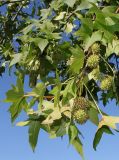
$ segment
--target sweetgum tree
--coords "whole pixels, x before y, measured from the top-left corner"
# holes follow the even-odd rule
[[[94,138],[93,145],[94,149],[95,149],[100,140],[103,133],[112,134],[112,129],[118,131],[115,124],[119,123],[119,117],[113,117],[103,112],[98,105],[98,101],[102,101],[105,106],[110,100],[115,99],[118,106],[119,102],[119,48],[119,4],[118,0],[37,0],[0,0],[0,75],[3,76],[6,69],[13,70],[15,75],[17,78],[16,86],[12,85],[12,87],[6,94],[6,98],[4,101],[10,103],[9,111],[11,115],[11,120],[13,123],[23,110],[26,112],[26,121],[20,122],[16,125],[21,126],[29,126],[29,141],[32,148],[34,150],[36,146],[39,132],[42,129],[48,133],[52,138],[65,136],[66,134],[69,138],[69,143],[73,145],[82,157],[84,159],[82,143],[80,139],[82,134],[78,129],[78,125],[82,125],[89,120],[95,125],[97,125],[97,130]],[[30,92],[24,91],[24,79],[29,76],[29,86],[32,90]],[[37,110],[33,108],[37,105]]]

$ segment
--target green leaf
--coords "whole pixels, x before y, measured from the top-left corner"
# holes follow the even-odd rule
[[[23,83],[23,79],[21,78],[23,78],[21,74],[18,74],[17,81],[17,82],[16,86],[12,85],[12,89],[7,91],[6,95],[6,99],[3,101],[8,102],[18,102],[18,100],[24,97]]]
[[[93,32],[92,36],[89,38],[87,40],[85,44],[85,51],[87,51],[91,45],[97,41],[101,41],[103,33],[101,32],[103,31],[98,30],[100,31]]]
[[[29,142],[33,150],[34,151],[37,144],[39,132],[40,130],[40,125],[39,121],[32,121],[31,123],[30,121],[29,130]]]
[[[56,72],[56,80],[55,78],[56,87],[53,88],[49,93],[54,95],[54,106],[57,107],[55,106],[59,105],[59,103],[61,92],[60,94],[61,90],[62,84],[61,85],[59,74],[60,73]]]
[[[17,102],[15,102],[10,106],[9,111],[11,114],[11,121],[14,122],[14,121],[18,116],[22,110],[23,108],[26,112],[28,107],[26,100],[23,98],[19,99],[17,99]]]
[[[78,74],[80,70],[83,66],[84,62],[84,56],[85,58],[84,53],[77,45],[75,48],[71,48],[71,51],[74,57],[74,60],[69,69],[70,69],[71,72],[76,73]]]
[[[65,3],[70,7],[72,8],[74,5],[76,1],[77,0],[64,0],[64,4]]]
[[[34,25],[32,24],[29,25],[22,30],[23,34],[28,34],[32,29]]]
[[[69,79],[68,83],[65,88],[63,92],[62,91],[63,97],[67,97],[68,96],[68,92],[69,93],[75,96],[76,89],[75,86],[76,88],[75,84],[74,79],[70,80]]]
[[[9,109],[9,111],[11,114],[11,118],[12,122],[15,120],[22,110],[23,108],[25,112],[26,110],[27,112],[28,106],[26,100],[24,96],[23,83],[23,75],[21,73],[17,73],[17,82],[16,86],[13,85],[11,90],[9,90],[6,94],[6,99],[3,101],[7,102],[11,102],[12,104]]]
[[[37,100],[36,96],[34,99],[33,97],[29,103],[28,102],[28,106],[29,110],[32,106],[34,106]]]
[[[47,39],[39,38],[30,38],[32,42],[33,41],[40,49],[42,53],[48,44],[49,43]]]
[[[41,83],[38,83],[34,89],[33,89],[31,93],[33,93],[37,96],[35,97],[39,97],[40,102],[39,106],[39,110],[42,105],[43,100],[46,89],[46,87],[44,83],[40,82]]]
[[[75,125],[70,125],[69,129],[68,133],[69,131],[68,135],[69,133],[69,141],[72,145],[72,143],[78,135],[78,131]]]
[[[91,107],[89,113],[88,111],[89,117],[89,118],[91,121],[92,122],[96,125],[98,126],[99,123],[98,112],[96,109],[92,108]]]
[[[66,133],[66,128],[68,124],[64,121],[62,121],[60,126],[59,127],[58,131],[57,129],[56,135],[57,137],[61,137],[65,135]]]
[[[77,10],[82,10],[91,8],[92,6],[89,0],[83,0],[79,6],[78,5]]]
[[[80,18],[81,20],[81,27],[75,34],[75,35],[80,37],[81,40],[83,40],[84,44],[86,43],[88,38],[90,38],[91,34],[92,36],[93,30],[93,21],[89,18]]]
[[[81,142],[79,138],[78,137],[74,139],[72,143],[72,144],[77,151],[81,156],[83,160],[84,160],[84,156],[82,143]]]
[[[43,96],[46,89],[45,84],[41,82],[39,83],[37,83],[36,87],[31,91],[36,94],[38,96]]]
[[[9,90],[6,94],[6,100],[5,98],[4,102],[17,102],[18,100],[19,99],[23,97],[23,92],[19,92],[16,87],[13,86],[13,89]]]
[[[93,142],[93,147],[96,151],[97,144],[98,145],[102,137],[103,133],[112,134],[113,134],[111,130],[110,131],[109,127],[105,126],[102,126],[102,127],[98,129],[95,135]]]
[[[113,40],[112,43],[108,43],[108,47],[106,49],[106,55],[108,58],[111,54],[116,53],[114,54],[119,55],[119,40]]]
[[[15,54],[11,62],[10,63],[10,67],[16,64],[16,63],[20,62],[21,58],[22,58],[22,54],[18,53],[20,54]]]
[[[42,53],[48,44],[49,43],[47,39],[41,39],[39,38],[37,42],[38,44],[39,49],[40,47],[40,49]]]

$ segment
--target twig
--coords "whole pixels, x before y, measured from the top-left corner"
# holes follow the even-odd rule
[[[97,108],[101,116],[103,117],[103,115],[100,109],[97,104],[97,103],[94,98],[93,96],[86,85],[84,84],[85,87],[89,93]]]
[[[12,21],[14,22],[16,19],[19,13],[22,9],[24,5],[24,3],[22,3],[22,4],[17,12],[15,16],[14,16]]]
[[[100,56],[104,62],[108,65],[113,74],[115,75],[115,74],[113,69],[107,61],[100,55]]]
[[[25,98],[26,97],[40,97],[36,94],[31,92],[30,93],[26,93],[23,97]],[[55,97],[51,95],[47,95],[42,97],[45,99],[51,100]]]
[[[118,14],[119,12],[119,5],[118,8],[117,8],[115,13]]]

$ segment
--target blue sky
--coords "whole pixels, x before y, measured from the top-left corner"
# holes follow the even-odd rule
[[[29,145],[28,140],[28,128],[26,127],[17,127],[12,125],[10,121],[10,115],[8,112],[9,104],[7,104],[0,102],[0,156],[0,160],[79,160],[81,159],[77,152],[76,152],[72,146],[68,147],[68,141],[67,137],[64,137],[62,141],[60,138],[56,139],[49,139],[48,135],[45,132],[41,131],[39,135],[39,138],[37,147],[35,153],[33,153]],[[98,147],[96,152],[94,151],[92,146],[93,140],[94,135],[97,127],[93,125],[89,122],[88,122],[83,126],[79,126],[80,130],[82,131],[85,138],[83,140],[84,145],[85,159],[88,160],[116,160],[118,159],[119,137],[118,133],[115,133],[115,136],[109,135],[103,135],[103,137]],[[0,100],[4,99],[5,97],[5,92],[9,89],[11,84],[15,83],[15,78],[13,75],[9,76],[5,73],[3,77],[1,78],[0,76]],[[109,113],[109,114],[119,116],[119,108],[116,106],[114,100],[103,109]],[[19,119],[24,120],[25,114],[24,116],[24,112]],[[28,82],[27,79],[25,83],[25,87],[27,90],[28,84],[27,86]],[[102,104],[99,105],[102,107]]]
[[[7,104],[0,102],[0,123],[1,121],[0,128],[0,159],[3,160],[44,160],[79,160],[81,159],[79,155],[77,153],[72,146],[68,147],[68,141],[67,137],[64,137],[62,141],[60,138],[56,139],[49,139],[48,135],[45,132],[41,131],[39,135],[39,138],[37,147],[35,153],[33,153],[29,145],[28,140],[28,132],[27,134],[28,128],[26,127],[17,127],[12,125],[10,121],[10,116],[7,110],[8,110],[9,104]],[[97,148],[97,151],[95,152],[92,147],[93,138],[96,131],[96,126],[92,125],[89,121],[83,126],[79,126],[80,130],[82,131],[85,138],[83,139],[85,156],[86,160],[110,160],[114,159],[116,160],[118,157],[119,140],[119,136],[116,132],[114,136],[110,135],[104,135],[101,142]],[[10,90],[10,85],[15,82],[15,78],[12,73],[11,77],[7,74],[3,74],[5,75],[1,78],[0,79],[0,99],[4,99],[5,97],[5,93],[9,88]],[[119,114],[119,110],[117,106],[116,106],[114,102],[111,102],[104,110],[111,114],[111,115],[115,115],[118,116]],[[21,116],[20,120],[24,120],[25,117],[24,112]],[[25,83],[25,87],[27,90],[27,83],[28,85],[27,79]]]

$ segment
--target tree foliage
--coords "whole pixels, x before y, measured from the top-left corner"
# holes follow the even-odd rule
[[[117,131],[116,124],[119,123],[119,117],[112,117],[103,112],[98,105],[101,100],[105,106],[109,101],[115,99],[118,106],[119,103],[119,86],[118,82],[119,76],[119,8],[119,2],[115,0],[46,0],[2,0],[0,3],[0,69],[0,76],[4,75],[5,70],[8,69],[10,73],[12,68],[17,78],[16,86],[12,85],[12,89],[7,92],[5,102],[10,102],[9,112],[13,123],[22,111],[26,111],[27,120],[16,124],[19,126],[29,126],[29,141],[32,148],[34,150],[36,146],[39,132],[42,129],[48,133],[52,138],[65,136],[66,134],[69,138],[69,143],[73,145],[82,157],[84,159],[81,137],[82,133],[78,130],[78,125],[83,125],[88,119],[98,128],[94,138],[93,147],[96,148],[101,138],[103,133],[112,134],[112,129]],[[29,76],[29,86],[32,90],[29,92],[24,91],[24,79]],[[37,101],[38,106],[36,111],[33,108]]]

